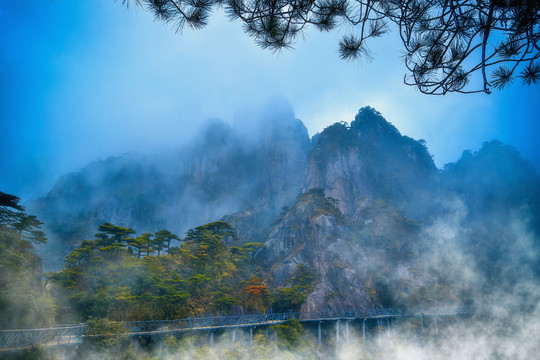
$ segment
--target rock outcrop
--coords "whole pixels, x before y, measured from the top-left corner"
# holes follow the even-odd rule
[[[495,142],[487,143],[477,153],[465,152],[461,160],[438,171],[424,143],[404,136],[372,108],[362,108],[351,124],[336,123],[310,139],[302,122],[296,119],[289,104],[278,103],[264,109],[257,119],[245,114],[233,127],[218,120],[207,123],[195,140],[178,151],[157,155],[130,154],[92,163],[78,173],[65,175],[46,197],[36,202],[30,209],[47,224],[50,238],[58,239],[55,257],[59,263],[65,253],[94,232],[105,221],[147,232],[167,229],[180,235],[189,228],[220,219],[231,222],[244,242],[262,242],[266,245],[255,256],[264,270],[264,280],[277,289],[291,287],[299,268],[310,273],[310,283],[302,282],[304,311],[380,307],[418,306],[472,301],[476,291],[489,292],[493,284],[504,284],[511,288],[518,278],[540,278],[540,182],[534,169],[511,147]]]
[[[326,195],[338,201],[338,207],[344,215],[356,221],[358,212],[366,202],[374,198],[390,198],[404,207],[411,200],[415,201],[421,193],[432,188],[437,174],[437,170],[430,155],[422,142],[403,136],[374,109],[367,107],[361,109],[350,126],[343,123],[337,123],[327,128],[318,136],[308,164],[304,191],[313,188],[323,188]]]
[[[45,197],[34,202],[28,207],[44,221],[51,239],[51,246],[58,265],[62,263],[62,258],[81,241],[92,237],[97,227],[105,221],[143,231],[153,231],[167,229],[182,236],[186,230],[231,214],[243,213],[242,217],[230,216],[230,221],[238,226],[248,240],[261,240],[259,230],[277,218],[283,206],[290,205],[301,190],[311,145],[307,130],[300,120],[295,119],[290,105],[279,103],[277,115],[266,108],[257,120],[259,126],[253,129],[234,128],[220,120],[212,120],[205,124],[191,144],[184,145],[180,150],[154,155],[131,153],[94,162],[77,173],[64,175]]]

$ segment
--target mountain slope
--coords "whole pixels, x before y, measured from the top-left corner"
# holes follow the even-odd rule
[[[256,209],[257,223],[266,225],[277,217],[282,207],[292,202],[301,188],[310,147],[310,142],[307,131],[302,122],[294,118],[294,113],[281,111],[285,118],[274,119],[262,116],[258,130],[236,129],[219,120],[210,121],[204,126],[191,144],[185,145],[179,150],[163,154],[147,155],[132,153],[92,163],[77,173],[65,175],[46,196],[29,205],[33,212],[37,213],[47,226],[55,251],[56,262],[61,264],[61,258],[83,240],[91,237],[100,224],[107,222],[134,228],[141,231],[156,231],[164,228],[181,235],[188,229],[223,217],[228,214]]]
[[[534,169],[512,147],[495,141],[486,144],[477,152],[466,151],[459,161],[438,171],[423,142],[404,136],[371,107],[362,108],[351,124],[336,123],[310,139],[304,126],[287,104],[265,109],[258,119],[247,116],[232,127],[218,120],[207,123],[195,140],[178,151],[157,155],[130,154],[93,163],[76,174],[65,175],[45,198],[39,200],[32,209],[48,226],[59,247],[55,255],[56,261],[105,221],[147,232],[165,228],[182,236],[185,230],[207,222],[222,219],[232,224],[243,242],[263,242],[266,246],[254,256],[266,273],[264,281],[279,289],[290,288],[298,271],[309,271],[310,285],[304,288],[303,310],[469,304],[488,298],[501,289],[511,292],[526,281],[537,282],[540,277],[540,181]]]

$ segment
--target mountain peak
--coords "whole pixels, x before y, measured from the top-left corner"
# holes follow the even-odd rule
[[[360,109],[353,122],[351,122],[351,130],[361,136],[370,134],[375,135],[396,135],[401,136],[401,134],[396,127],[386,120],[379,111],[369,106],[367,106]]]

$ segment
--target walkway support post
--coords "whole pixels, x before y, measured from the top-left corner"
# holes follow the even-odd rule
[[[346,342],[349,346],[350,343],[349,330],[349,320],[347,320],[346,323]]]
[[[366,329],[367,320],[377,320],[377,327],[371,326],[376,330],[380,343],[385,326],[388,337],[395,335],[395,329],[397,324],[403,321],[413,321],[414,326],[420,325],[422,336],[441,335],[438,326],[439,312],[442,317],[443,324],[456,326],[459,332],[461,326],[461,317],[470,314],[472,310],[466,310],[451,312],[440,309],[435,312],[430,311],[425,313],[421,310],[413,309],[410,313],[404,309],[368,309],[363,311],[320,312],[306,313],[293,313],[258,315],[246,315],[214,318],[210,317],[202,318],[181,319],[172,321],[159,320],[145,321],[128,321],[120,323],[128,330],[128,336],[135,336],[140,334],[161,333],[167,331],[192,330],[198,330],[202,333],[210,330],[210,347],[214,344],[215,331],[226,327],[232,330],[232,342],[236,341],[236,329],[241,328],[242,333],[249,327],[250,344],[253,344],[253,331],[258,326],[265,326],[265,335],[269,337],[268,325],[283,323],[286,319],[295,318],[304,321],[317,321],[318,341],[322,346],[322,322],[328,322],[327,327],[331,332],[331,321],[336,321],[336,344],[340,344],[340,320],[346,321],[345,327],[346,343],[350,345],[350,321],[362,320],[362,337],[365,344],[367,342]],[[84,324],[76,325],[60,325],[54,328],[40,329],[0,330],[0,351],[13,350],[40,345],[49,346],[69,345],[73,343],[81,343],[84,330]],[[424,324],[424,316],[428,316],[428,323]],[[420,323],[415,323],[417,316]],[[275,330],[272,338],[276,338]]]
[[[365,344],[366,340],[366,320],[364,317],[362,324],[362,335],[363,341]]]

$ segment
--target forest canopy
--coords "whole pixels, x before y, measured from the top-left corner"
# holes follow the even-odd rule
[[[182,239],[166,230],[134,236],[135,229],[105,223],[99,226],[94,240],[85,240],[66,257],[64,269],[57,273],[46,274],[46,278],[53,283],[51,289],[57,305],[56,321],[65,322],[86,321],[93,318],[106,318],[114,320],[145,320],[185,318],[213,314],[228,315],[238,313],[264,313],[273,308],[298,310],[310,288],[312,277],[309,269],[299,265],[297,273],[291,280],[291,288],[272,289],[265,282],[261,267],[256,264],[253,258],[256,251],[264,247],[263,243],[242,243],[231,225],[221,220],[190,229]]]
[[[0,310],[0,329],[32,327],[49,325],[54,312],[53,300],[46,292],[41,280],[42,274],[42,267],[41,260],[34,252],[34,245],[45,243],[47,239],[41,229],[42,224],[35,216],[26,214],[25,209],[20,203],[20,197],[0,191]]]

